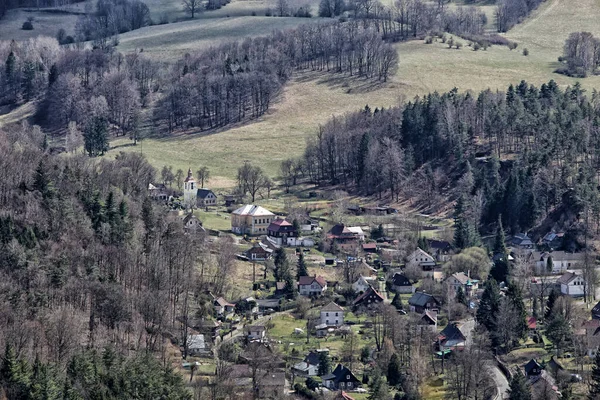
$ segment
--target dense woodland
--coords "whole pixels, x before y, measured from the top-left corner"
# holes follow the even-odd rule
[[[505,227],[514,232],[530,229],[554,211],[572,213],[567,219],[571,222],[585,209],[593,211],[593,220],[598,223],[600,208],[597,186],[600,167],[598,134],[600,129],[600,95],[596,92],[586,94],[577,84],[562,91],[553,80],[539,87],[522,82],[504,92],[484,91],[478,94],[453,91],[442,94],[434,93],[389,109],[364,110],[341,117],[336,117],[320,128],[317,136],[309,140],[304,158],[295,161],[307,178],[314,182],[331,184],[369,195],[411,198],[426,207],[435,208],[442,196],[451,195],[464,201],[470,223],[476,228],[490,226],[501,216]]]
[[[0,379],[7,391],[33,392],[40,379],[32,377],[44,373],[58,395],[48,397],[8,396],[12,399],[103,398],[102,393],[119,393],[118,398],[133,398],[126,395],[138,385],[148,386],[145,398],[164,398],[155,391],[166,391],[176,398],[187,398],[188,392],[178,392],[181,382],[168,368],[170,360],[155,361],[140,356],[146,352],[162,355],[169,338],[185,346],[188,318],[203,316],[208,308],[197,310],[203,302],[197,298],[209,285],[217,293],[226,293],[228,284],[225,279],[230,270],[234,252],[227,240],[217,241],[218,251],[214,256],[204,248],[202,237],[184,235],[181,219],[170,219],[145,196],[148,183],[154,179],[155,171],[139,154],[120,154],[113,160],[96,161],[83,156],[62,157],[48,154],[43,134],[25,124],[19,129],[4,130],[0,136],[0,272],[3,278],[0,291],[0,344],[15,367],[4,361]],[[133,380],[115,382],[114,377],[120,374]],[[68,386],[75,394],[71,397],[61,394]]]

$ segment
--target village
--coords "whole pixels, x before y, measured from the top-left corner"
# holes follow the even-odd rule
[[[220,195],[199,186],[190,170],[180,198],[163,185],[151,185],[148,192],[156,201],[170,205],[171,213],[182,221],[186,232],[212,241],[217,237],[230,236],[235,240],[237,268],[246,272],[229,293],[206,293],[212,308],[211,315],[189,319],[189,332],[178,342],[180,353],[173,353],[173,360],[190,379],[214,384],[221,359],[228,358],[227,378],[237,398],[280,398],[293,392],[311,398],[311,392],[337,399],[375,398],[381,377],[373,375],[374,365],[387,372],[387,382],[392,386],[389,368],[395,362],[402,368],[413,368],[417,387],[425,398],[451,397],[453,360],[479,340],[475,322],[491,270],[505,263],[520,286],[525,306],[526,334],[504,353],[484,361],[492,379],[481,387],[484,398],[505,399],[512,375],[523,373],[536,399],[562,399],[561,390],[568,387],[569,393],[583,392],[582,375],[589,373],[600,342],[600,304],[590,303],[596,292],[596,266],[585,251],[572,252],[563,243],[564,233],[551,231],[534,239],[524,232],[503,240],[505,253],[472,248],[457,252],[445,227],[429,232],[419,225],[403,229],[410,234],[399,235],[397,219],[400,210],[387,206],[363,206],[330,202],[328,212],[321,209],[290,215],[270,211],[264,199],[257,204],[243,204],[235,195]],[[568,322],[561,338],[549,331],[555,307],[567,313]],[[417,357],[430,358],[428,371],[419,371]],[[499,295],[505,297],[511,289],[499,281]],[[332,220],[341,216],[352,224]],[[403,394],[397,385],[391,393]],[[416,345],[421,349],[417,354],[410,347]],[[306,201],[314,201],[315,193],[311,193]]]

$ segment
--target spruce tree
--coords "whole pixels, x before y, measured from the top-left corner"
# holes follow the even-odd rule
[[[94,116],[86,125],[84,131],[84,146],[86,151],[91,158],[99,155],[103,155],[108,149],[108,122],[104,117],[98,116]]]
[[[552,273],[554,266],[553,260],[552,256],[548,256],[548,257],[546,265],[546,269],[548,273]]]
[[[513,375],[510,381],[509,394],[509,400],[531,400],[532,396],[530,391],[529,386],[523,374],[519,370],[513,374]]]
[[[544,319],[549,320],[552,316],[555,303],[558,298],[558,294],[556,290],[552,290],[549,295],[547,301],[544,314]]]
[[[402,374],[400,360],[397,354],[395,352],[391,357],[388,364],[387,375],[387,380],[390,385],[395,387],[401,384],[402,380]]]
[[[391,305],[395,307],[398,310],[402,310],[403,308],[402,300],[400,294],[398,293],[396,293],[391,303]]]
[[[525,338],[528,330],[526,318],[527,318],[527,314],[521,291],[518,286],[511,283],[508,287],[507,296],[510,300],[518,316],[518,320],[515,325],[515,333],[518,338]]]
[[[589,392],[588,397],[589,400],[595,400],[600,398],[600,348],[596,349],[596,353],[593,366],[591,371]]]
[[[501,254],[505,258],[508,253],[507,251],[505,234],[503,228],[501,216],[499,216],[498,219],[495,239],[494,246],[493,250],[494,254]]]
[[[308,276],[308,272],[306,263],[304,258],[304,254],[301,252],[298,258],[297,271],[297,279],[298,279],[302,276]]]
[[[376,370],[374,375],[371,380],[371,392],[367,398],[369,400],[378,400],[385,399],[389,394],[389,388],[383,377],[380,372]]]
[[[322,351],[319,355],[318,375],[321,376],[329,374],[331,371],[331,365],[329,356],[328,352]]]
[[[498,285],[494,279],[487,279],[484,290],[476,315],[477,322],[486,327],[489,332],[493,332],[496,327],[496,319],[500,306],[500,291]]]

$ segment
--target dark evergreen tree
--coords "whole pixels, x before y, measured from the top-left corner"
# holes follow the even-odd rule
[[[496,233],[493,250],[494,254],[501,254],[505,258],[508,253],[506,246],[506,241],[505,234],[503,228],[501,215],[500,217],[499,215],[497,224]]]
[[[86,151],[91,158],[99,155],[103,155],[109,149],[108,140],[108,122],[104,117],[94,116],[86,125],[84,131],[84,146]]]
[[[387,381],[390,386],[396,387],[402,383],[402,373],[400,360],[397,354],[395,352],[391,357],[388,364],[387,375]]]
[[[304,256],[305,255],[301,252],[298,257],[297,272],[297,279],[298,279],[302,276],[308,276],[308,271],[306,263]]]
[[[526,337],[528,329],[526,318],[527,318],[527,314],[521,291],[517,285],[510,283],[507,290],[506,295],[510,301],[515,310],[518,317],[518,321],[516,321],[515,328],[516,338],[522,339]]]
[[[321,376],[329,374],[331,371],[331,365],[330,358],[328,352],[321,352],[319,355],[318,375]]]
[[[558,292],[556,290],[552,290],[548,296],[544,312],[544,319],[548,320],[552,318],[554,309],[554,306],[559,296]]]
[[[401,296],[399,293],[396,293],[391,303],[391,305],[395,307],[398,310],[402,310],[403,308],[403,306]]]
[[[496,328],[496,320],[500,305],[500,291],[498,285],[494,279],[488,279],[485,284],[481,300],[476,315],[477,322],[486,327],[489,332],[494,332]]]
[[[429,243],[427,239],[425,237],[421,236],[418,240],[418,247],[422,249],[423,251],[428,252],[429,252]]]
[[[510,384],[508,392],[509,394],[508,400],[531,400],[532,398],[530,388],[525,377],[520,371],[516,371],[513,375],[510,381]]]

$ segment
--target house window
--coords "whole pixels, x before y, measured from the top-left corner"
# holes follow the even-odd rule
[[[347,380],[350,380],[350,375],[347,375]]]
[[[326,314],[327,318],[329,315],[329,313],[327,311]]]
[[[326,320],[326,325],[329,325],[329,320]]]
[[[336,318],[339,314],[337,311],[335,314]]]

